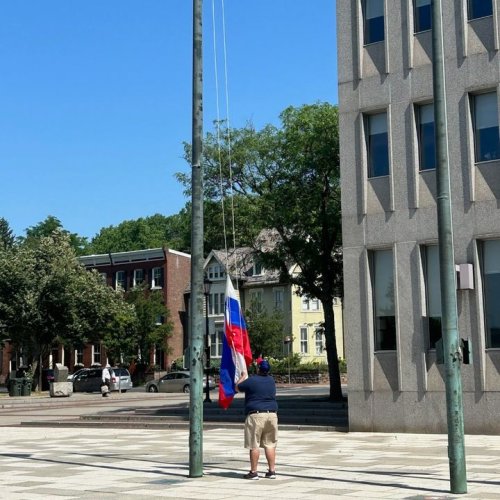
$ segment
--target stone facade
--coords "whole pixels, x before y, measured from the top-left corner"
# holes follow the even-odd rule
[[[342,205],[345,299],[344,323],[349,382],[349,425],[351,431],[414,432],[446,432],[445,387],[443,365],[437,364],[431,331],[432,309],[440,309],[429,298],[427,267],[425,256],[428,247],[437,244],[436,172],[433,168],[422,170],[420,107],[433,102],[431,31],[418,32],[416,3],[385,0],[378,16],[378,26],[366,18],[365,0],[338,0],[337,7]],[[469,264],[473,272],[473,287],[457,290],[460,337],[472,341],[472,364],[462,366],[465,431],[469,433],[500,433],[500,350],[489,343],[485,318],[483,243],[500,238],[500,160],[493,157],[488,161],[477,161],[477,124],[472,102],[483,92],[496,93],[498,102],[500,65],[499,0],[493,0],[493,14],[477,19],[468,19],[467,0],[442,0],[443,14],[449,159],[456,264]],[[375,269],[388,269],[387,286],[392,289],[387,314],[378,311],[376,284],[385,280]],[[371,170],[379,132],[386,136],[388,165],[378,173]],[[382,25],[382,41],[364,43]],[[498,107],[493,107],[491,122],[498,127]],[[385,344],[378,340],[391,331],[394,337]],[[376,259],[389,256],[389,266],[383,267]],[[384,116],[383,126],[379,128],[375,115]]]

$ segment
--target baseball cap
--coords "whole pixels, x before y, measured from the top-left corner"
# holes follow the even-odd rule
[[[264,360],[261,361],[259,365],[259,370],[264,373],[268,373],[270,370],[270,365],[268,361],[264,359]]]

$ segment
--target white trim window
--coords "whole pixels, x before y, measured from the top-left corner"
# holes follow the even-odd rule
[[[302,304],[302,311],[319,311],[320,309],[320,301],[316,298],[309,299],[307,296],[302,296],[301,300]]]
[[[223,267],[218,264],[216,264],[208,266],[207,271],[207,275],[210,280],[216,279],[220,279],[225,277],[225,272]]]
[[[144,270],[142,269],[134,269],[133,276],[133,286],[135,287],[143,283],[144,281]]]
[[[83,364],[83,349],[75,349],[74,356],[75,360],[75,364]]]
[[[92,347],[92,356],[93,364],[101,364],[101,344],[99,343],[95,343]]]
[[[500,145],[498,115],[498,104],[496,91],[486,93],[472,95],[472,104],[474,131],[475,157],[476,162],[490,161],[500,159]]]
[[[225,293],[214,293],[209,295],[209,315],[217,315],[224,314],[225,298]]]
[[[115,289],[118,290],[126,290],[126,271],[122,270],[116,272],[115,279]]]
[[[301,354],[307,354],[308,352],[308,330],[307,326],[304,326],[300,327],[300,350]]]
[[[156,267],[152,269],[152,283],[151,287],[156,289],[164,287],[163,286],[163,275],[164,277],[163,268],[161,267]]]
[[[224,331],[223,326],[217,326],[215,332],[210,333],[210,354],[212,358],[220,358],[222,355],[222,351],[223,339]]]
[[[254,276],[260,276],[264,274],[264,269],[262,265],[259,261],[255,261],[252,266],[251,275]]]
[[[323,329],[318,327],[315,331],[315,349],[316,355],[320,355],[322,354],[324,349],[323,338]]]

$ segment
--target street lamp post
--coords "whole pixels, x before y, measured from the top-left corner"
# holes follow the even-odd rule
[[[291,380],[290,363],[290,354],[292,338],[290,336],[286,336],[284,340],[284,344],[287,345],[288,368],[288,383],[291,384]]]
[[[209,332],[209,320],[208,316],[209,312],[209,296],[210,292],[211,282],[205,274],[204,283],[205,306],[206,312],[205,316],[206,324],[205,346],[206,360],[206,375],[205,398],[204,403],[211,403],[209,382],[210,362],[210,355]]]

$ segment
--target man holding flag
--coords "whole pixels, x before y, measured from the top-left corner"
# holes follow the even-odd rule
[[[245,475],[244,479],[258,480],[259,476],[257,470],[260,453],[260,448],[264,448],[269,470],[264,476],[269,479],[276,479],[275,464],[277,439],[278,435],[278,422],[277,413],[278,407],[276,399],[276,386],[273,377],[269,375],[270,365],[268,361],[264,359],[258,365],[258,374],[248,378],[246,372],[242,374],[236,385],[236,390],[245,393],[245,411],[246,415],[244,435],[245,448],[250,449],[250,472]]]
[[[225,409],[229,407],[237,390],[245,393],[245,410],[247,415],[245,423],[245,447],[250,449],[251,470],[244,478],[249,479],[259,479],[257,468],[260,452],[259,448],[264,446],[269,468],[266,478],[275,479],[275,451],[277,440],[277,413],[276,390],[274,379],[268,375],[270,368],[268,361],[260,359],[259,370],[259,376],[248,379],[248,367],[252,362],[252,355],[246,325],[239,301],[229,276],[227,276],[225,300],[225,330],[220,371],[219,394],[219,406]]]

